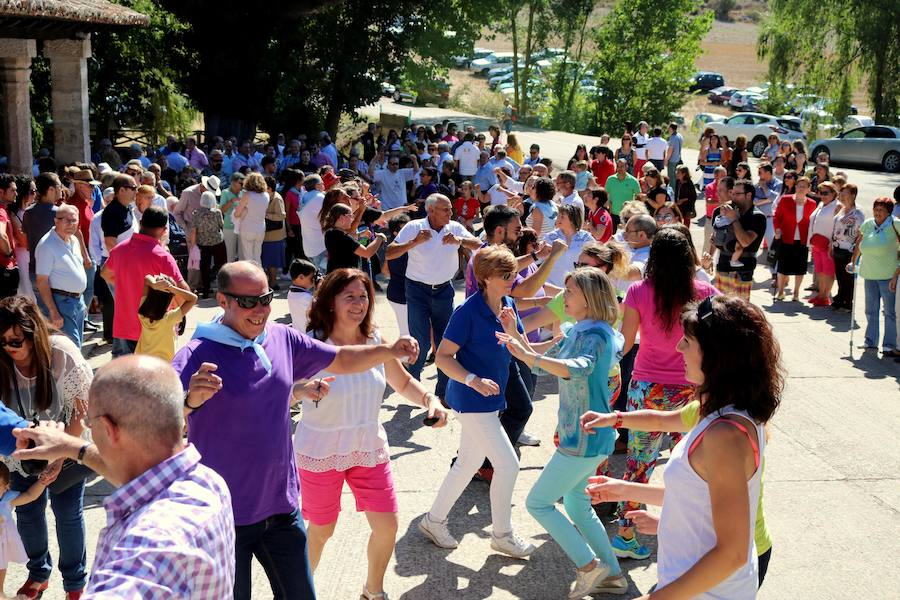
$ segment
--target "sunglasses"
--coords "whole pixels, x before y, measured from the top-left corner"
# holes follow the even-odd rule
[[[698,314],[698,318],[700,322],[704,323],[709,321],[713,315],[712,296],[707,296],[698,306],[697,312]]]
[[[589,263],[579,262],[575,261],[577,262],[573,262],[573,266],[575,269],[587,267],[591,267],[595,266]]]
[[[131,185],[125,185],[127,186],[122,186],[122,188],[130,190],[137,190],[137,186]]]
[[[266,306],[270,305],[274,298],[274,291],[270,289],[267,293],[257,296],[237,295],[226,292],[220,292],[224,295],[235,300],[235,301],[242,309],[252,309],[258,305]]]
[[[134,170],[127,170],[124,172],[128,175],[135,176],[139,176],[143,174],[143,172]]]
[[[0,339],[0,347],[8,347],[16,349],[22,348],[26,340],[27,339],[23,338],[18,340],[12,340]]]

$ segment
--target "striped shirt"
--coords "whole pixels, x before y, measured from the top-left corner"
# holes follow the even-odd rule
[[[233,597],[235,532],[229,491],[223,479],[211,469],[200,464],[200,453],[190,444],[184,450],[150,469],[121,487],[104,501],[108,521],[99,538],[93,572],[84,598],[202,598],[229,599]]]

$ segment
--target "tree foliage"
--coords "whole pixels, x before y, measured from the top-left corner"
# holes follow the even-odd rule
[[[770,0],[771,13],[758,38],[758,51],[761,57],[768,59],[770,76],[786,80],[794,79],[813,88],[826,97],[846,96],[854,83],[864,80],[875,119],[879,123],[896,124],[900,118],[900,2],[879,0]]]
[[[594,0],[556,0],[553,5],[553,11],[559,26],[560,35],[565,53],[551,75],[552,89],[548,106],[549,126],[554,129],[574,131],[584,130],[586,123],[583,113],[589,104],[581,89],[580,85],[586,70],[583,63],[588,30],[587,24],[595,5]]]
[[[682,106],[687,94],[689,78],[694,73],[694,63],[701,50],[701,42],[711,26],[713,13],[701,10],[700,0],[618,0],[594,35],[596,53],[591,63],[596,75],[598,90],[595,101],[594,131],[620,131],[623,122],[644,120],[659,124],[667,122],[671,114]]]

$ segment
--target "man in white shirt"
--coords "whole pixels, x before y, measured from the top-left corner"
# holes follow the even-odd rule
[[[471,180],[477,172],[480,152],[474,143],[475,136],[471,133],[466,133],[464,140],[455,151],[454,158],[457,163],[457,170],[463,178]]]
[[[324,272],[327,265],[324,237],[318,216],[324,202],[324,185],[320,176],[316,175],[309,175],[304,180],[304,187],[306,191],[302,199],[302,206],[299,211],[301,231],[301,237],[304,253],[308,258],[320,271]]]
[[[411,154],[412,168],[399,169],[399,157],[391,156],[387,162],[387,169],[376,170],[373,174],[373,180],[378,183],[381,191],[379,197],[383,210],[388,210],[408,204],[407,191],[407,182],[413,181],[418,170],[418,164],[415,156]]]
[[[645,162],[647,162],[647,147],[649,126],[646,121],[641,121],[638,125],[638,131],[633,136],[633,143],[636,155],[636,160],[633,166],[634,170],[633,175],[640,178],[643,174],[641,170]]]
[[[471,251],[481,247],[481,241],[466,230],[463,225],[453,220],[452,202],[443,194],[432,194],[425,200],[426,218],[413,220],[406,224],[386,250],[386,260],[392,260],[408,252],[408,262],[406,276],[406,294],[409,330],[411,335],[419,341],[421,351],[415,362],[408,367],[411,374],[418,379],[421,375],[431,342],[432,331],[436,344],[441,339],[453,310],[454,289],[451,282],[459,267],[459,246]],[[439,370],[435,394],[443,399],[446,389],[447,377]]]
[[[576,176],[574,172],[570,170],[565,170],[558,174],[555,182],[558,193],[560,197],[559,203],[562,205],[574,205],[579,207],[584,214],[584,202],[575,190],[576,180]]]
[[[661,173],[663,172],[666,152],[668,148],[668,143],[662,137],[662,129],[656,126],[653,130],[653,135],[646,143],[647,158],[656,168]]]

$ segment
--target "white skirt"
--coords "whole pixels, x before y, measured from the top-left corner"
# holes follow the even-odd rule
[[[0,526],[0,569],[6,569],[9,563],[25,564],[28,560],[28,558],[14,521],[8,520]]]

